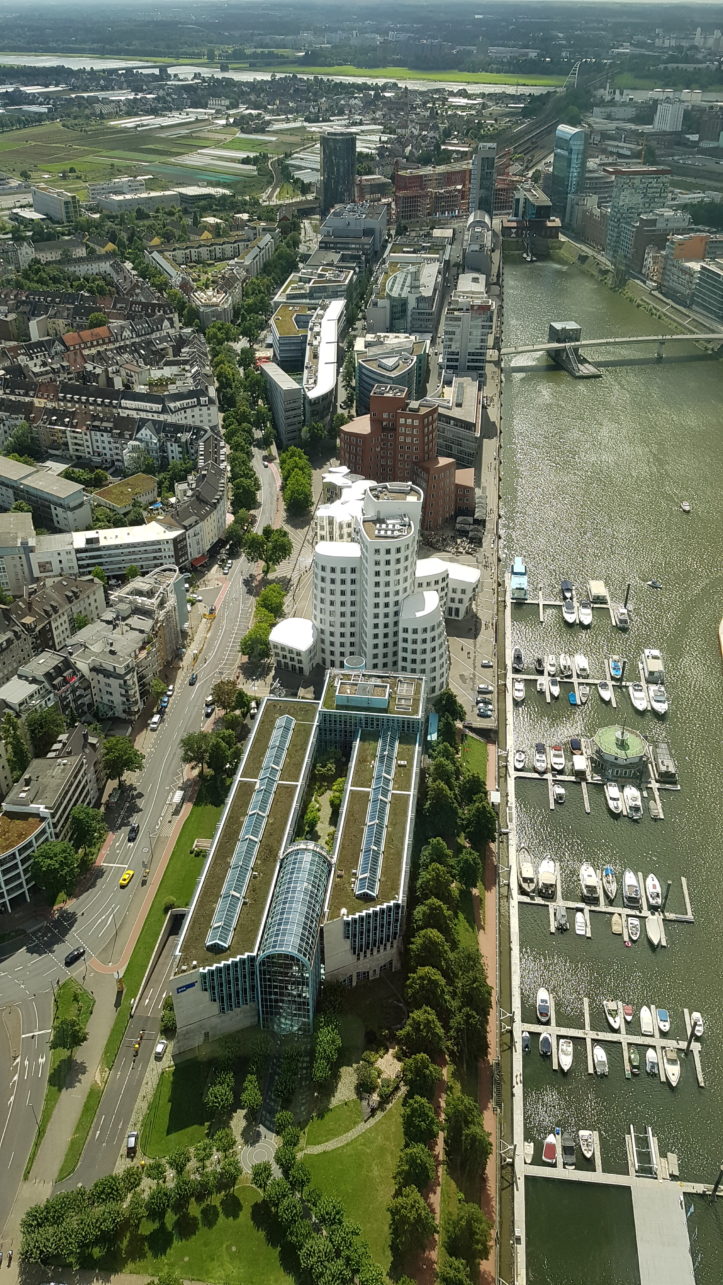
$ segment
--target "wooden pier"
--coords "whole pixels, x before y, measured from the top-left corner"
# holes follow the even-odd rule
[[[581,908],[585,911],[587,924],[594,913],[609,916],[619,913],[623,919],[623,938],[629,940],[627,933],[627,918],[637,917],[643,924],[648,917],[658,915],[661,927],[661,946],[667,946],[664,923],[695,923],[686,880],[682,875],[680,881],[685,909],[683,913],[648,906],[644,879],[641,871],[636,873],[641,892],[641,905],[637,907],[602,900],[585,902],[581,893],[575,900],[563,897],[561,873],[558,865],[557,874],[557,896],[551,900],[538,894],[527,894],[518,889],[517,894],[518,901],[531,905],[546,905],[549,911],[550,931],[555,933],[555,910],[560,906],[573,913]],[[602,872],[598,868],[595,872],[602,890]]]

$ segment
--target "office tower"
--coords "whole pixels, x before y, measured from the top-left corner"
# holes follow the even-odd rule
[[[615,262],[624,261],[626,248],[630,238],[630,227],[635,224],[641,214],[654,212],[664,206],[668,195],[670,170],[664,167],[644,166],[604,166],[604,172],[614,178],[614,183],[609,213],[605,251],[608,258]]]
[[[667,98],[658,104],[653,125],[654,130],[662,132],[677,133],[681,132],[685,107],[683,101]]]
[[[552,208],[553,214],[564,222],[568,222],[571,198],[581,192],[585,176],[587,135],[584,129],[562,124],[556,129],[554,147],[551,192]]]
[[[470,203],[470,213],[474,213],[478,210],[482,210],[491,216],[493,211],[496,170],[496,143],[479,143],[472,160]]]
[[[356,176],[356,138],[354,134],[325,134],[321,136],[320,201],[322,215],[327,215],[333,207],[340,204],[346,205],[354,201]]]

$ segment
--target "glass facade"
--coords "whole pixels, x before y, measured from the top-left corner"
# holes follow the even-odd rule
[[[562,124],[558,127],[555,134],[551,191],[552,213],[564,222],[568,222],[570,198],[582,190],[585,177],[587,135],[585,130]]]
[[[283,1035],[311,1031],[321,976],[321,945],[320,924],[332,865],[325,850],[314,843],[300,842],[287,849],[281,861],[256,963],[257,999],[261,1026]]]

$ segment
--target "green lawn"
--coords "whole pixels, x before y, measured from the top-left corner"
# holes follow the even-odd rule
[[[360,1226],[376,1262],[387,1271],[390,1261],[388,1207],[393,1191],[393,1175],[402,1146],[401,1099],[397,1100],[377,1122],[351,1142],[337,1149],[317,1155],[305,1156],[304,1161],[310,1169],[314,1185],[341,1202],[349,1218]]]
[[[102,1056],[101,1071],[105,1078],[112,1067],[123,1039],[130,1015],[131,1000],[136,996],[165,919],[164,905],[171,899],[177,907],[188,906],[202,867],[203,854],[191,854],[190,850],[197,837],[211,838],[222,809],[221,805],[198,803],[193,808],[182,829],[136,943],[123,977],[125,989]],[[58,1175],[58,1181],[69,1176],[78,1163],[102,1095],[102,1088],[95,1083],[90,1090]]]
[[[306,1133],[306,1146],[317,1145],[342,1136],[360,1123],[362,1119],[361,1106],[359,1099],[355,1098],[341,1103],[329,1109],[320,1116],[311,1118]]]
[[[39,1147],[45,1135],[53,1113],[63,1089],[66,1085],[73,1066],[73,1051],[61,1048],[51,1049],[48,1079],[43,1106],[34,1141],[27,1163],[24,1176],[28,1177]],[[73,979],[69,978],[59,986],[56,994],[53,1027],[61,1020],[71,1017],[77,1017],[85,1029],[93,1009],[95,1000],[92,995]]]
[[[97,1264],[97,1268],[134,1273],[145,1277],[156,1276],[161,1268],[174,1271],[184,1278],[208,1282],[212,1285],[286,1285],[294,1279],[281,1267],[277,1250],[267,1242],[263,1230],[254,1223],[253,1208],[261,1199],[260,1193],[251,1187],[243,1185],[219,1202],[215,1200],[200,1209],[192,1203],[188,1217],[174,1220],[168,1215],[166,1223],[159,1228],[144,1220],[138,1233],[112,1261]]]
[[[487,743],[469,735],[464,737],[461,749],[462,762],[480,775],[486,781],[487,759]]]
[[[370,79],[380,77],[398,80],[419,80],[453,82],[476,84],[511,84],[541,86],[558,86],[564,83],[564,76],[534,76],[506,73],[469,72],[448,70],[432,71],[422,71],[397,66],[364,68],[349,64],[330,66],[313,67],[302,63],[296,63],[291,70],[296,74],[323,76],[347,76],[355,78]],[[289,71],[289,63],[282,66],[265,68],[265,70],[280,72],[284,70]]]
[[[280,150],[278,142],[273,135],[266,140],[239,136],[219,145],[225,150],[251,152],[263,152],[274,153]]]
[[[141,1149],[146,1156],[155,1158],[169,1155],[177,1146],[193,1146],[207,1135],[208,1118],[202,1099],[209,1072],[209,1063],[191,1060],[163,1071],[144,1120],[140,1137]]]

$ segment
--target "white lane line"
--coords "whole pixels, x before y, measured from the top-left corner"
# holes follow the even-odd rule
[[[48,1028],[45,1030],[36,1030],[31,1032],[27,1032],[22,1035],[21,1039],[31,1038],[36,1036],[50,1033],[52,1028]]]
[[[95,1133],[95,1140],[96,1142],[99,1138],[105,1118],[105,1113],[101,1117],[98,1127]]]

